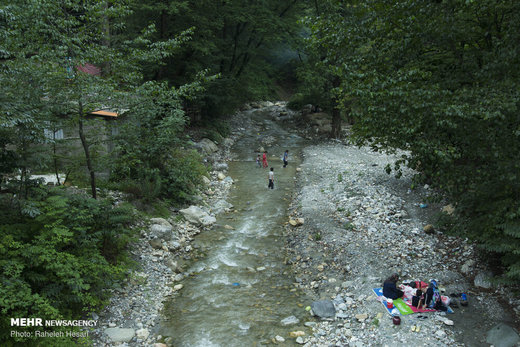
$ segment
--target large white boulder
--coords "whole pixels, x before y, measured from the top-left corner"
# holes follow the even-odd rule
[[[214,142],[207,138],[203,138],[200,142],[195,145],[202,150],[205,154],[211,154],[219,150],[218,149],[217,145]]]
[[[193,206],[193,205],[188,208],[180,210],[186,220],[193,224],[200,226],[208,226],[213,224],[217,221],[215,217],[211,216],[198,206]]]

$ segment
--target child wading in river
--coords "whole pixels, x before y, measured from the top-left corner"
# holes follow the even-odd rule
[[[284,169],[288,164],[288,152],[290,151],[286,150],[284,153],[282,158],[284,166],[283,164]]]
[[[268,189],[274,189],[274,168],[271,167],[271,168],[268,174]]]

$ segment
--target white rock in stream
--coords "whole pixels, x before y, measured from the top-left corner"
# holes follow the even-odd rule
[[[293,324],[297,324],[299,323],[299,319],[294,316],[290,316],[281,320],[281,324],[284,326],[293,325]]]
[[[188,208],[180,210],[186,220],[196,225],[208,226],[213,224],[217,221],[215,217],[211,216],[199,207],[193,205]]]

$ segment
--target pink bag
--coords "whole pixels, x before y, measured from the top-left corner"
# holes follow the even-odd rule
[[[447,296],[445,296],[441,295],[441,302],[447,307],[451,303],[451,299]]]

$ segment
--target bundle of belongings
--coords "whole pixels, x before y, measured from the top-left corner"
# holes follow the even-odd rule
[[[413,281],[406,284],[399,285],[397,290],[399,298],[393,299],[385,297],[383,292],[389,292],[381,288],[374,288],[373,291],[378,296],[378,300],[383,303],[389,314],[394,315],[399,314],[406,315],[416,313],[442,311],[453,314],[453,310],[449,307],[451,299],[447,296],[441,295],[436,280],[431,280],[429,284],[421,281]]]

